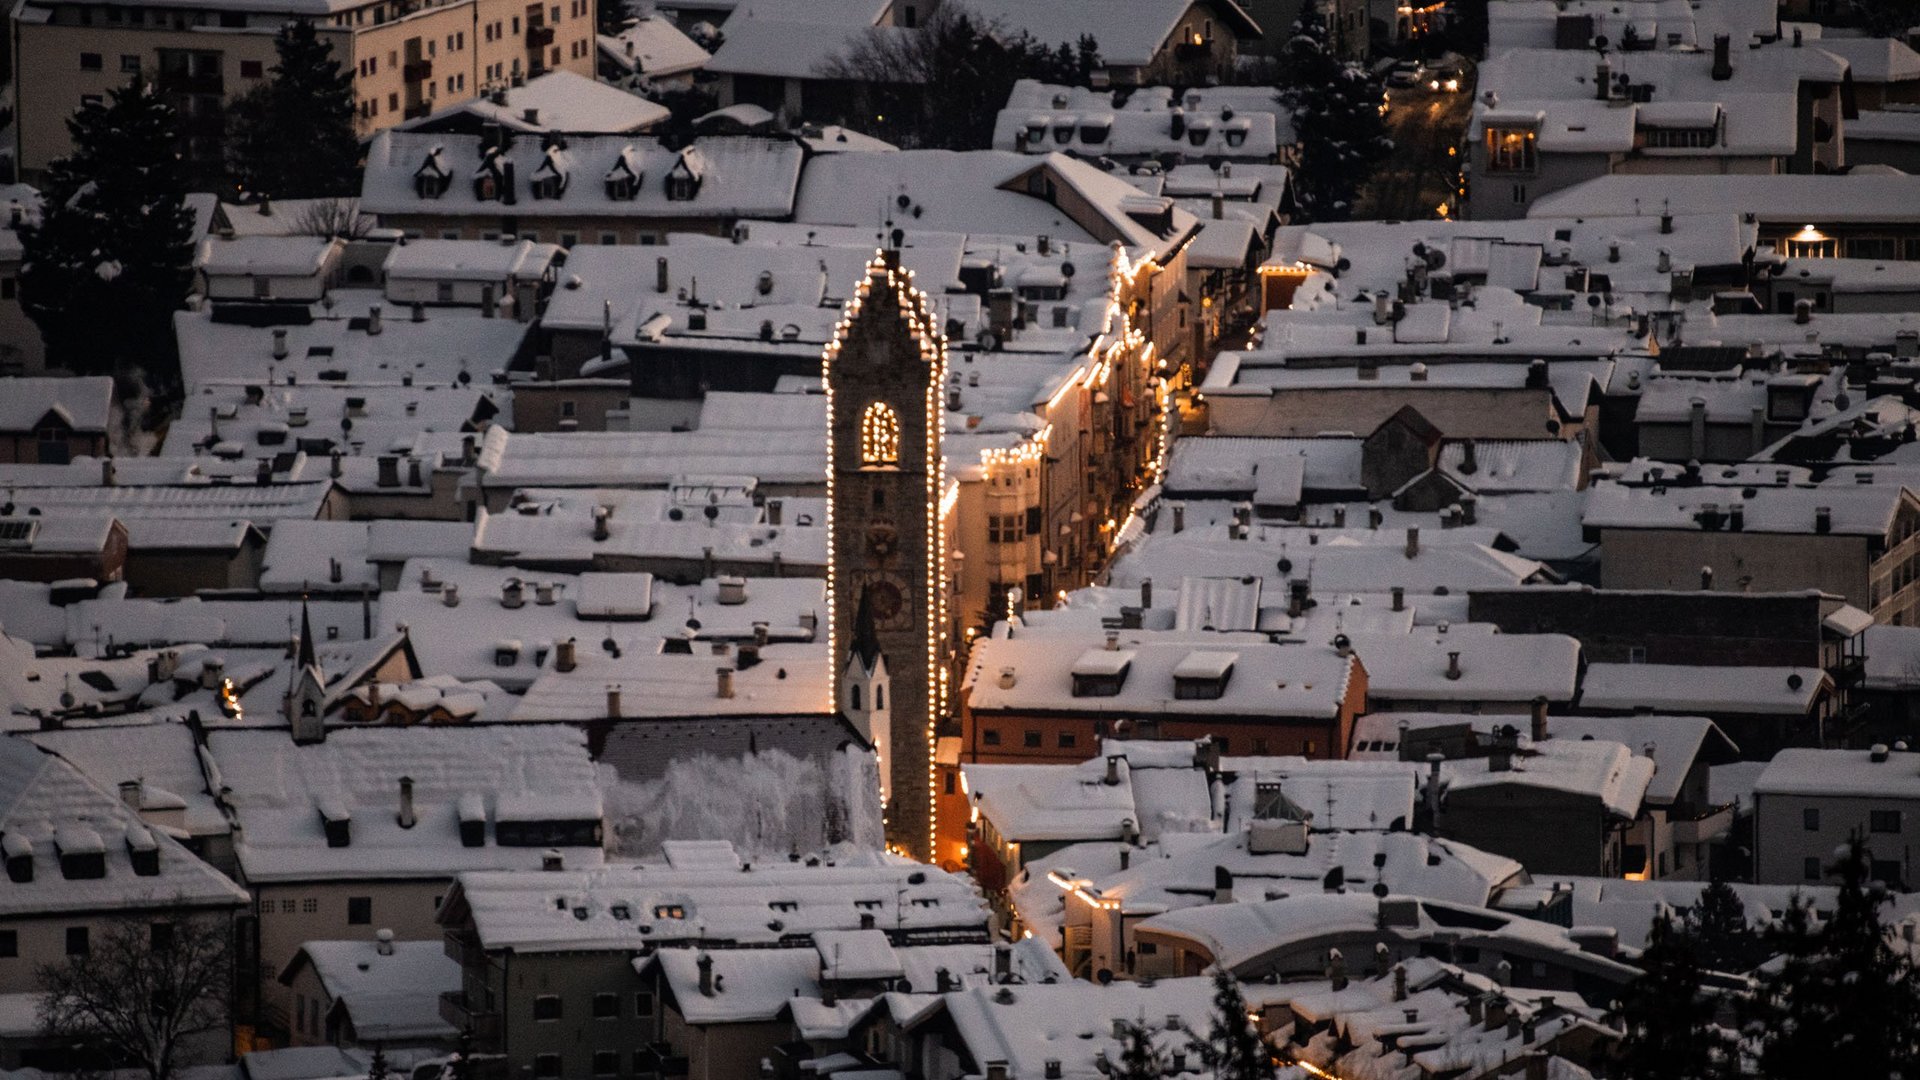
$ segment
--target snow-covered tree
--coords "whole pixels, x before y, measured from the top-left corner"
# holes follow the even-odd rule
[[[269,78],[228,106],[228,164],[235,183],[244,191],[281,198],[348,196],[358,194],[360,150],[354,124],[353,77],[334,54],[332,44],[319,38],[311,21],[298,18],[284,25],[275,40],[277,60]]]
[[[185,207],[186,183],[180,153],[176,112],[138,75],[127,86],[110,92],[105,102],[88,101],[67,121],[74,151],[50,166],[41,220],[21,226],[20,300],[41,331],[49,363],[75,372],[113,374],[129,386],[142,378],[163,391],[177,383],[178,363],[171,315],[183,306],[192,281],[193,214]]]
[[[1151,1033],[1141,1024],[1128,1024],[1127,1036],[1120,1060],[1118,1071],[1114,1074],[1115,1080],[1160,1080],[1164,1075],[1164,1063],[1152,1040]]]
[[[1758,936],[1748,923],[1744,904],[1729,884],[1717,879],[1703,890],[1700,899],[1686,914],[1687,931],[1697,946],[1700,963],[1711,970],[1730,972],[1744,971],[1764,958]]]
[[[1211,1069],[1216,1080],[1273,1080],[1276,1074],[1272,1056],[1250,1021],[1247,1006],[1237,980],[1224,967],[1215,969],[1212,1019],[1206,1038],[1194,1038],[1193,1047],[1204,1064]]]
[[[1910,951],[1891,937],[1880,910],[1890,899],[1885,884],[1871,879],[1871,853],[1857,837],[1841,850],[1833,871],[1841,880],[1832,917],[1817,923],[1808,903],[1796,899],[1769,939],[1779,955],[1764,968],[1745,1023],[1745,1034],[1757,1046],[1758,1074],[1767,1077],[1865,1076],[1920,1079],[1920,983]]]
[[[1647,945],[1639,960],[1644,973],[1625,988],[1616,1009],[1616,1018],[1623,1030],[1618,1063],[1621,1080],[1711,1080],[1732,1076],[1730,1046],[1715,1021],[1716,1003],[1704,988],[1698,945],[1685,926],[1664,911],[1653,922]]]
[[[1356,194],[1392,149],[1380,112],[1384,90],[1360,64],[1341,59],[1331,47],[1325,17],[1312,4],[1306,7],[1279,59],[1279,92],[1292,111],[1300,161],[1294,172],[1294,190],[1305,220],[1340,221],[1352,216]]]

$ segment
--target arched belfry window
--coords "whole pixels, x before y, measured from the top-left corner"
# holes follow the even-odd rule
[[[901,427],[897,413],[885,403],[873,402],[864,412],[861,423],[861,461],[864,466],[893,466],[898,464],[900,457]]]

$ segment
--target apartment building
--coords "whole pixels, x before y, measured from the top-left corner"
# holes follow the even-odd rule
[[[225,104],[271,76],[276,32],[291,18],[312,19],[353,77],[357,127],[362,137],[476,96],[488,87],[509,85],[550,71],[565,70],[592,78],[595,64],[594,0],[523,3],[519,0],[252,0],[217,5],[141,0],[129,4],[28,0],[14,8],[12,17],[16,158],[23,179],[33,180],[71,148],[65,120],[87,99],[101,98],[139,72],[154,80],[181,113],[189,164],[216,170],[221,160]]]

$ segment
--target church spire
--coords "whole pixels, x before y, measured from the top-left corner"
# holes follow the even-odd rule
[[[318,667],[317,657],[314,648],[307,597],[303,593],[302,600],[298,655],[296,662],[296,670]]]
[[[873,611],[871,592],[868,587],[863,586],[860,591],[853,627],[851,642],[851,654],[870,672],[882,651]]]

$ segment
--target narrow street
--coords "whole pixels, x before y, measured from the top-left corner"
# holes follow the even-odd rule
[[[1361,193],[1355,217],[1405,220],[1438,217],[1443,202],[1451,213],[1457,196],[1456,177],[1472,100],[1473,74],[1470,68],[1460,75],[1460,89],[1456,92],[1430,90],[1425,79],[1416,87],[1390,89],[1386,125],[1396,148],[1371,183]]]

